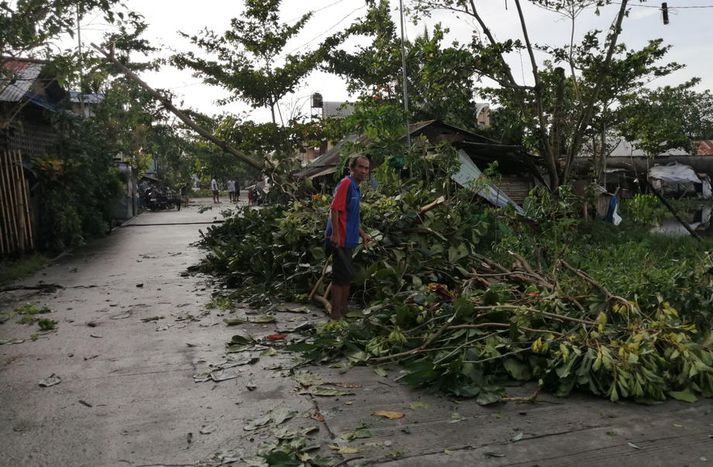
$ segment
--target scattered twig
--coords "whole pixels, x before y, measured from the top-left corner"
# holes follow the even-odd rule
[[[540,392],[540,388],[537,388],[534,393],[529,396],[517,396],[505,397],[501,398],[501,401],[506,402],[535,402]]]
[[[427,204],[423,206],[419,209],[419,213],[420,215],[425,213],[436,207],[441,204],[443,204],[446,200],[445,196],[440,196],[430,203]]]

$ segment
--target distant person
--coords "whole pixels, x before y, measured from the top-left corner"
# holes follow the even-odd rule
[[[235,192],[234,196],[236,205],[239,201],[240,197],[240,185],[238,180],[234,180],[235,188]]]
[[[213,203],[220,203],[219,194],[219,189],[217,180],[213,177],[210,183],[212,193],[213,197]]]
[[[349,160],[350,175],[342,179],[336,188],[334,198],[331,204],[329,217],[325,233],[326,251],[333,256],[331,294],[330,298],[331,310],[330,317],[335,320],[341,319],[346,315],[351,282],[355,279],[355,273],[352,261],[352,251],[359,243],[360,237],[366,247],[370,238],[362,229],[360,225],[360,205],[361,197],[359,185],[369,177],[370,160],[361,154]]]
[[[230,178],[227,182],[227,189],[229,197],[229,200],[231,203],[235,201],[235,181],[231,179]]]
[[[266,183],[263,177],[256,182],[255,187],[255,193],[254,200],[256,204],[260,205],[265,202],[266,194]]]

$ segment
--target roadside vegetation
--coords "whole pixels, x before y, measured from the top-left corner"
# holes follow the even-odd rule
[[[15,259],[11,259],[0,261],[0,286],[19,280],[30,275],[46,266],[48,262],[48,258],[40,254],[34,254],[25,256]]]
[[[341,361],[343,365],[400,363],[408,373],[401,379],[413,385],[435,387],[456,396],[473,397],[485,404],[501,400],[505,381],[537,381],[543,389],[564,396],[577,389],[611,399],[660,400],[670,397],[690,401],[713,394],[713,356],[710,331],[713,320],[713,242],[650,235],[646,226],[628,222],[618,228],[600,221],[578,221],[582,201],[562,188],[557,196],[535,191],[525,204],[527,217],[483,204],[473,192],[458,188],[449,178],[455,164],[447,155],[421,160],[412,177],[401,181],[387,163],[378,169],[379,188],[364,194],[363,223],[375,239],[373,246],[357,251],[355,259],[361,270],[353,296],[354,308],[347,320],[327,323],[290,348],[314,362]],[[323,231],[330,198],[318,194],[311,199],[257,210],[248,210],[207,231],[202,242],[208,253],[203,269],[222,276],[229,287],[234,288],[233,298],[255,303],[281,299],[303,301],[324,293],[324,285],[314,288],[324,273]],[[442,201],[428,211],[422,209],[442,196]]]

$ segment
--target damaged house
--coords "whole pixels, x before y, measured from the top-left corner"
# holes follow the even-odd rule
[[[492,164],[497,163],[498,178],[496,187],[491,184],[480,190],[479,194],[495,205],[520,204],[537,184],[545,184],[536,165],[536,157],[526,152],[521,146],[505,145],[463,129],[452,126],[436,120],[416,122],[408,126],[411,139],[423,137],[434,147],[444,143],[449,143],[457,150],[461,165],[461,169],[453,178],[462,185],[467,186]],[[329,186],[333,180],[342,174],[335,175],[339,165],[342,151],[349,144],[369,145],[369,139],[364,135],[350,135],[340,141],[331,149],[315,159],[303,169],[296,173],[296,177],[309,179],[324,187]]]

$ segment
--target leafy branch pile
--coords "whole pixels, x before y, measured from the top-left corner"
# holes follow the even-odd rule
[[[614,399],[660,400],[670,397],[690,401],[713,394],[713,360],[710,311],[713,307],[713,258],[679,240],[681,247],[669,240],[670,247],[649,251],[659,240],[648,240],[573,221],[566,211],[576,209],[567,195],[528,204],[537,224],[517,218],[509,212],[483,207],[469,192],[457,190],[447,178],[448,168],[433,160],[421,173],[407,182],[383,183],[380,191],[366,192],[362,220],[375,239],[375,246],[356,252],[355,262],[362,267],[354,295],[364,310],[351,320],[327,323],[304,341],[291,347],[316,362],[344,357],[348,363],[381,364],[398,361],[407,371],[403,379],[410,384],[435,387],[458,396],[473,397],[485,404],[501,400],[506,380],[538,381],[545,390],[564,396],[576,389]],[[210,250],[205,267],[224,276],[244,297],[303,298],[321,275],[325,259],[321,245],[328,200],[319,197],[287,207],[248,211],[209,231],[202,242]]]

